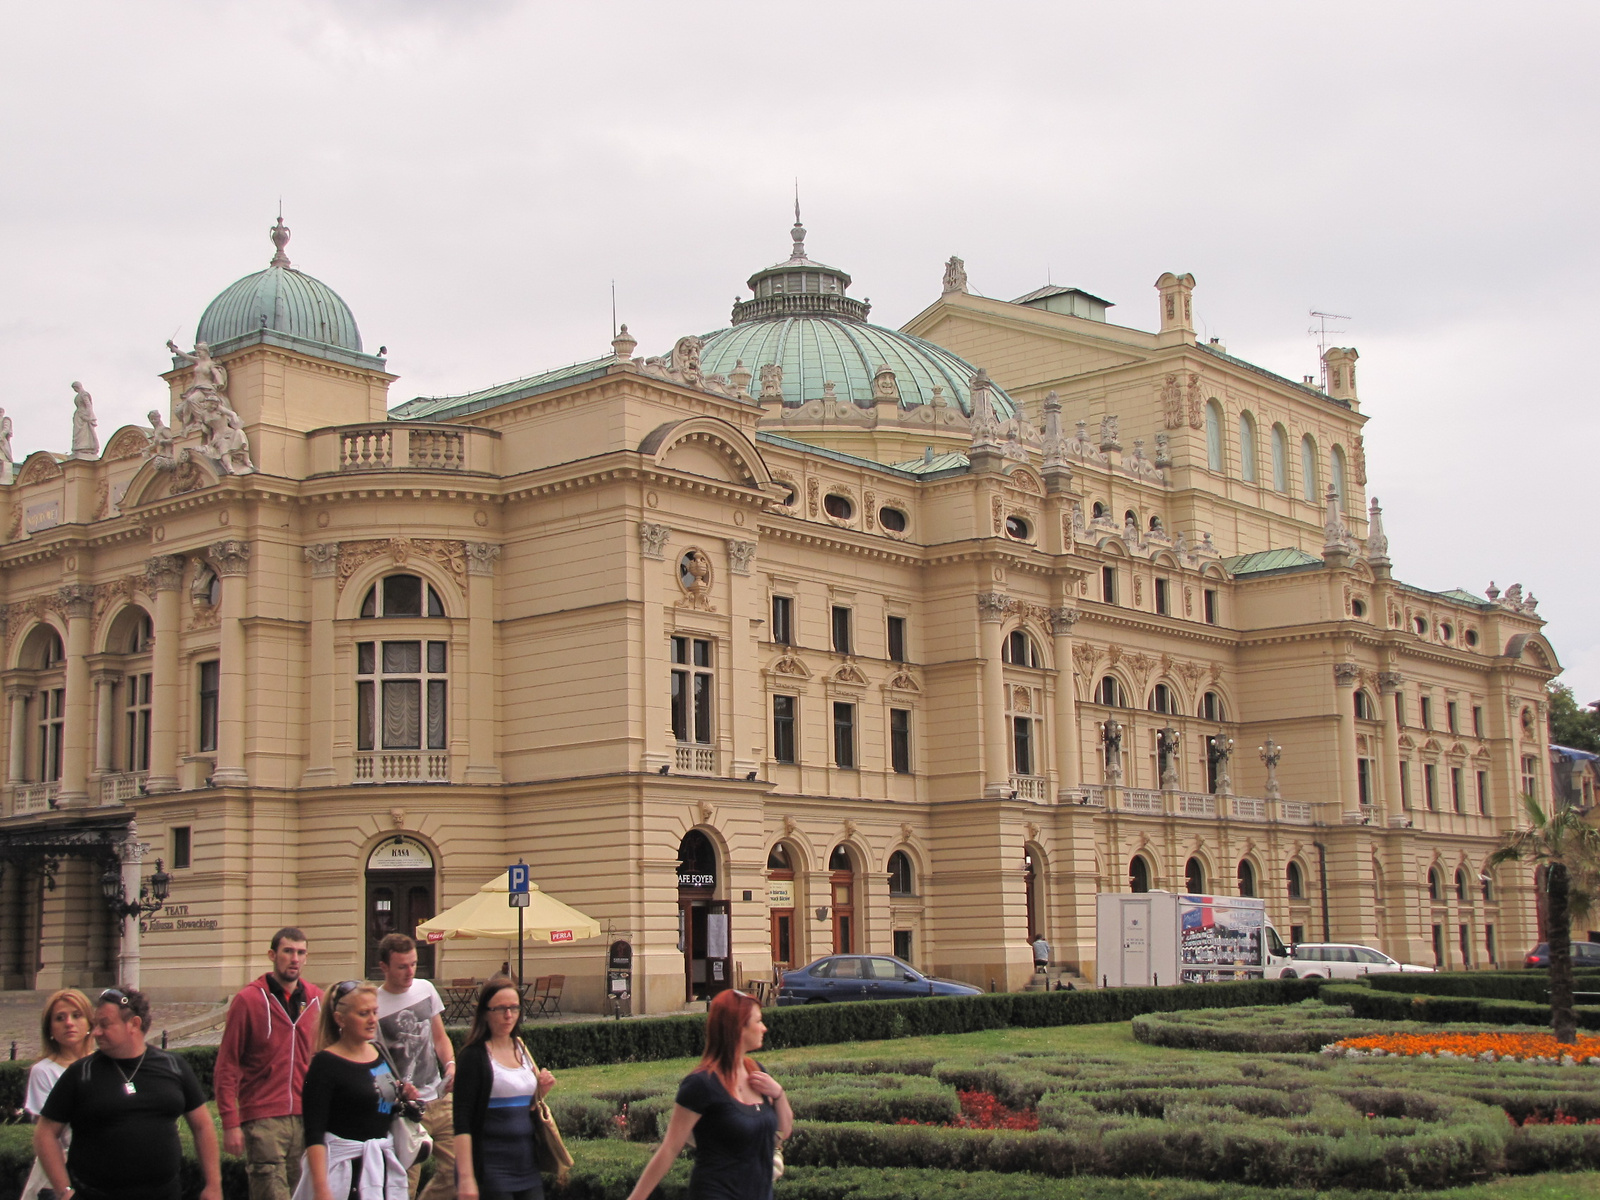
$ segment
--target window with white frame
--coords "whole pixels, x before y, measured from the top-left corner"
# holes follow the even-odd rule
[[[449,643],[441,640],[398,639],[357,642],[356,697],[356,745],[357,751],[447,749],[447,720]]]
[[[674,737],[677,742],[707,745],[713,741],[712,725],[714,690],[714,677],[712,671],[712,644],[709,639],[675,636],[671,640],[671,718]]]

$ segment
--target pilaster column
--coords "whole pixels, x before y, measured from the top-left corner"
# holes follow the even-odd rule
[[[175,555],[159,555],[146,560],[146,577],[155,599],[154,608],[152,658],[152,708],[150,768],[145,790],[151,794],[177,791],[178,714],[181,697],[179,674],[180,607],[179,602],[185,564],[184,557]]]
[[[10,730],[8,779],[12,786],[26,782],[26,770],[28,737],[27,706],[34,689],[25,685],[7,686],[6,692],[10,707]]]
[[[1337,735],[1339,767],[1338,794],[1344,823],[1359,823],[1362,817],[1357,784],[1357,747],[1354,723],[1353,688],[1359,676],[1359,669],[1355,663],[1338,663],[1334,665],[1335,683],[1335,702],[1338,722]]]
[[[122,679],[121,672],[103,670],[94,672],[92,682],[96,690],[95,768],[97,774],[104,775],[114,771],[115,725],[114,703],[115,687]]]
[[[137,989],[140,985],[141,948],[140,941],[140,917],[136,914],[122,919],[119,944],[117,980],[121,985]],[[121,869],[124,899],[138,898],[140,885],[140,871],[144,847],[138,840],[136,822],[130,819],[126,836],[121,852]],[[98,894],[98,878],[91,881]]]
[[[63,740],[63,769],[57,804],[61,808],[86,806],[89,801],[87,782],[90,747],[89,729],[91,705],[88,656],[91,648],[91,620],[94,590],[90,585],[72,584],[59,588],[61,606],[67,622]]]
[[[468,684],[466,697],[468,754],[464,782],[498,785],[502,780],[496,754],[495,704],[499,694],[498,661],[494,623],[494,565],[501,552],[500,545],[483,542],[467,544],[468,586]],[[463,688],[453,690],[458,704],[463,696]]]
[[[1403,676],[1395,672],[1381,672],[1378,679],[1383,717],[1383,760],[1381,769],[1387,822],[1390,827],[1403,827],[1407,819],[1402,804],[1400,774],[1399,724],[1395,710],[1394,696],[1404,684]]]
[[[227,540],[212,544],[208,550],[208,558],[218,575],[221,585],[218,739],[217,757],[212,779],[216,786],[245,786],[249,781],[245,765],[246,640],[243,626],[246,604],[247,573],[252,549],[249,541]]]
[[[977,597],[980,622],[980,652],[983,658],[982,689],[983,720],[980,725],[983,742],[984,796],[1003,797],[1009,793],[1009,760],[1006,739],[1002,621],[1014,604],[1010,597],[997,593],[984,593]]]
[[[334,625],[337,596],[336,578],[339,544],[334,542],[303,547],[303,555],[311,574],[310,655],[308,686],[308,762],[301,779],[301,787],[330,786],[337,782],[333,761],[335,680],[334,667]]]
[[[1078,616],[1075,609],[1063,606],[1051,610],[1051,625],[1057,677],[1055,700],[1055,753],[1059,790],[1076,790],[1082,782],[1081,752],[1076,705],[1076,691],[1074,673],[1072,631]]]

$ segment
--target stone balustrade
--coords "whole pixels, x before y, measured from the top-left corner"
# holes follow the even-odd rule
[[[314,431],[307,440],[312,474],[356,474],[387,471],[426,471],[488,473],[496,470],[495,447],[499,433],[467,426],[390,421]]]

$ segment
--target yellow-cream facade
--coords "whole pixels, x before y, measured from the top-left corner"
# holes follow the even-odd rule
[[[332,290],[291,267],[281,221],[271,266],[230,286],[203,315],[193,351],[172,347],[170,411],[75,455],[28,454],[0,492],[7,776],[0,830],[0,987],[42,989],[129,977],[170,996],[220,994],[259,972],[270,934],[287,923],[308,931],[316,979],[370,972],[377,938],[457,903],[521,857],[542,889],[599,920],[609,938],[528,947],[528,975],[566,974],[565,1008],[599,1007],[610,939],[633,944],[633,1011],[667,1012],[732,982],[838,950],[898,954],[935,973],[1007,990],[1031,978],[1030,936],[1043,933],[1060,964],[1094,980],[1094,895],[1143,888],[1261,896],[1284,938],[1369,943],[1407,961],[1456,967],[1514,962],[1538,937],[1528,870],[1485,865],[1527,792],[1549,799],[1544,684],[1560,670],[1530,596],[1427,591],[1398,581],[1367,480],[1354,349],[1328,349],[1323,379],[1295,383],[1197,341],[1193,277],[1161,275],[1154,332],[1111,324],[1098,297],[1054,286],[1007,303],[974,295],[952,259],[940,295],[900,331],[872,326],[845,273],[809,259],[798,222],[789,259],[755,274],[730,327],[645,357],[624,325],[605,356],[481,392],[390,405],[393,376]],[[453,941],[424,949],[437,979],[479,975],[516,956],[504,943]],[[161,859],[171,892],[155,911],[113,916],[103,892],[134,896]]]

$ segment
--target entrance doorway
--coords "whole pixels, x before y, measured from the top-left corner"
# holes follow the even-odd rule
[[[365,931],[365,969],[368,977],[375,978],[379,975],[378,944],[386,934],[399,933],[416,938],[416,925],[436,914],[435,864],[430,850],[417,839],[401,834],[381,841],[369,857],[366,874]],[[435,948],[421,939],[417,945],[419,977],[434,978]]]
[[[859,938],[855,925],[854,898],[854,871],[849,851],[843,843],[831,852],[828,864],[832,892],[833,950],[835,954],[855,954]]]
[[[1028,941],[1032,943],[1040,936],[1041,928],[1039,921],[1040,906],[1038,900],[1039,883],[1036,853],[1030,848],[1025,854],[1024,860],[1025,874],[1025,895],[1027,934]]]
[[[768,856],[768,898],[772,957],[775,970],[782,971],[794,965],[796,952],[795,939],[795,877],[792,854],[786,845],[781,842],[774,845]]]
[[[715,848],[708,837],[696,830],[692,830],[680,841],[678,874],[679,946],[684,956],[685,1001],[709,999],[731,985],[731,927],[729,902],[715,898],[718,882],[718,866]]]

